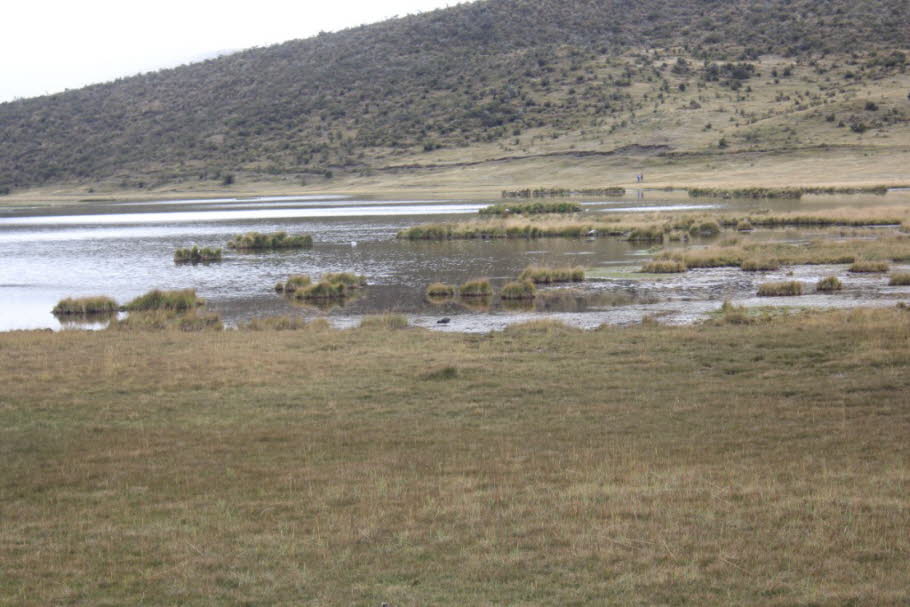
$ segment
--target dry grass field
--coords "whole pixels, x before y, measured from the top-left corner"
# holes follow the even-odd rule
[[[582,332],[543,322],[489,335],[442,335],[375,321],[370,328],[344,331],[313,327],[297,331],[0,333],[0,605],[467,605],[907,605],[910,600],[910,345],[910,311],[891,310],[796,314],[744,325],[718,320],[685,328],[647,326]]]

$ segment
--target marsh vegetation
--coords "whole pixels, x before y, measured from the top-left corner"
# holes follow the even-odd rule
[[[467,281],[459,287],[459,293],[461,297],[474,298],[487,298],[493,296],[493,289],[489,280],[484,278]]]
[[[313,244],[312,236],[304,234],[298,235],[288,235],[284,230],[272,233],[249,232],[235,237],[228,242],[227,247],[240,251],[265,251],[272,250],[305,249],[312,248]]]
[[[109,297],[105,296],[93,296],[95,297],[72,298],[66,298],[62,300],[53,308],[52,313],[57,316],[80,316],[114,314],[119,310],[119,306],[116,301]]]
[[[485,216],[533,215],[558,214],[567,214],[578,213],[583,210],[582,206],[578,203],[566,201],[558,202],[540,202],[507,204],[503,203],[491,205],[480,210],[479,214]]]
[[[758,296],[763,297],[775,297],[798,296],[803,295],[803,286],[801,282],[797,281],[782,281],[778,282],[770,282],[761,284],[758,289]]]
[[[500,297],[504,300],[534,300],[537,291],[535,284],[532,280],[525,279],[506,283],[500,291]]]
[[[192,310],[205,304],[204,300],[197,296],[195,289],[169,290],[155,289],[135,298],[125,305],[124,309],[130,312],[137,312],[157,310],[179,312]]]
[[[367,286],[367,277],[351,273],[325,273],[315,284],[308,275],[298,275],[292,276],[283,283],[278,283],[275,288],[276,292],[281,293],[300,301],[332,301],[343,300],[349,297],[357,290]]]
[[[585,279],[585,269],[579,266],[555,267],[532,265],[524,269],[518,277],[518,281],[529,281],[535,284],[547,284],[577,282],[583,282]]]
[[[176,250],[174,254],[174,262],[178,264],[183,264],[188,263],[192,264],[201,263],[210,263],[222,260],[222,249],[210,247],[199,247],[195,245],[189,248],[181,248]]]

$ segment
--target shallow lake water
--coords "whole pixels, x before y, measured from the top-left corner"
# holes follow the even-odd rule
[[[74,207],[0,208],[0,331],[85,326],[59,322],[50,311],[61,298],[108,295],[123,303],[151,289],[194,288],[231,326],[255,317],[282,315],[309,317],[327,316],[335,326],[356,326],[363,315],[390,312],[406,314],[411,324],[452,331],[487,331],[534,318],[551,317],[582,327],[640,322],[647,315],[672,324],[702,319],[728,297],[752,305],[893,305],[895,300],[910,294],[881,284],[883,277],[857,278],[847,276],[844,268],[795,269],[797,279],[812,280],[815,274],[839,274],[849,285],[842,295],[754,301],[755,282],[781,278],[774,273],[751,275],[735,270],[698,270],[662,280],[630,280],[611,278],[586,283],[564,297],[550,296],[529,307],[504,306],[496,300],[487,302],[431,304],[423,299],[424,287],[435,281],[459,284],[471,278],[488,277],[499,287],[531,263],[623,269],[640,265],[650,254],[649,246],[611,238],[422,242],[398,241],[397,231],[419,223],[467,218],[492,201],[375,200],[341,196],[283,196],[246,199],[226,198],[152,202],[88,203]],[[679,193],[639,191],[620,198],[583,201],[588,211],[598,213],[706,210],[740,206],[814,210],[825,206],[909,204],[910,192],[893,192],[884,197],[813,197],[804,201],[748,202],[693,200]],[[278,231],[313,234],[314,246],[311,250],[247,254],[226,250],[223,262],[206,265],[174,265],[172,258],[175,249],[192,245],[222,247],[232,236],[249,231]],[[343,304],[324,308],[296,305],[275,294],[273,285],[293,274],[317,275],[346,270],[367,276],[370,287]],[[779,231],[757,237],[792,238],[792,232]],[[436,324],[442,316],[452,319],[448,325]]]

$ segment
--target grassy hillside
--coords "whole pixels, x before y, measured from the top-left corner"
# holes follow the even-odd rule
[[[412,173],[455,163],[500,161],[584,152],[670,157],[692,154],[811,149],[820,145],[902,150],[910,144],[909,10],[904,0],[876,0],[859,4],[842,0],[683,1],[651,0],[629,4],[618,0],[488,0],[266,48],[42,98],[0,104],[0,187],[16,188],[50,183],[111,181],[124,187],[142,188],[161,183],[222,181],[267,176],[290,177],[295,183],[370,177],[391,171]]]

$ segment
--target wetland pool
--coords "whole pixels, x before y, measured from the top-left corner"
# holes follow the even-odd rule
[[[880,277],[850,277],[844,267],[801,267],[789,269],[797,279],[811,281],[822,275],[840,275],[847,287],[841,294],[756,300],[756,282],[783,279],[785,272],[747,273],[731,269],[694,270],[682,275],[650,280],[625,276],[651,255],[650,245],[612,238],[414,242],[396,240],[397,231],[417,224],[467,218],[495,200],[381,200],[362,197],[304,196],[170,200],[157,202],[84,203],[76,207],[0,207],[0,331],[26,329],[97,328],[101,326],[59,321],[50,311],[61,298],[108,295],[123,303],[152,289],[194,288],[230,327],[257,317],[277,316],[326,317],[337,327],[356,326],[364,315],[391,312],[407,315],[410,324],[449,331],[485,332],[532,319],[553,318],[579,327],[637,323],[648,315],[671,324],[699,321],[717,309],[725,298],[747,305],[825,306],[890,305],[910,295],[907,288],[887,288]],[[424,300],[424,287],[435,281],[459,284],[476,277],[489,277],[496,287],[512,280],[529,264],[574,265],[600,269],[606,277],[580,285],[543,289],[545,295],[529,306],[506,305],[498,301],[432,303]],[[593,213],[692,212],[751,206],[812,209],[856,203],[858,197],[829,197],[821,201],[706,201],[659,191],[638,191],[624,197],[584,201],[586,211]],[[205,265],[174,265],[174,250],[191,245],[223,247],[232,236],[248,231],[271,232],[280,230],[313,235],[313,249],[287,252],[239,253],[225,249],[224,261]],[[369,287],[341,305],[316,307],[295,304],[273,292],[275,284],[293,274],[320,275],[327,272],[353,272],[367,276]],[[896,193],[872,199],[869,204],[910,203],[910,193]],[[769,231],[756,237],[793,238],[792,231]],[[444,326],[436,323],[444,316],[452,320]]]

